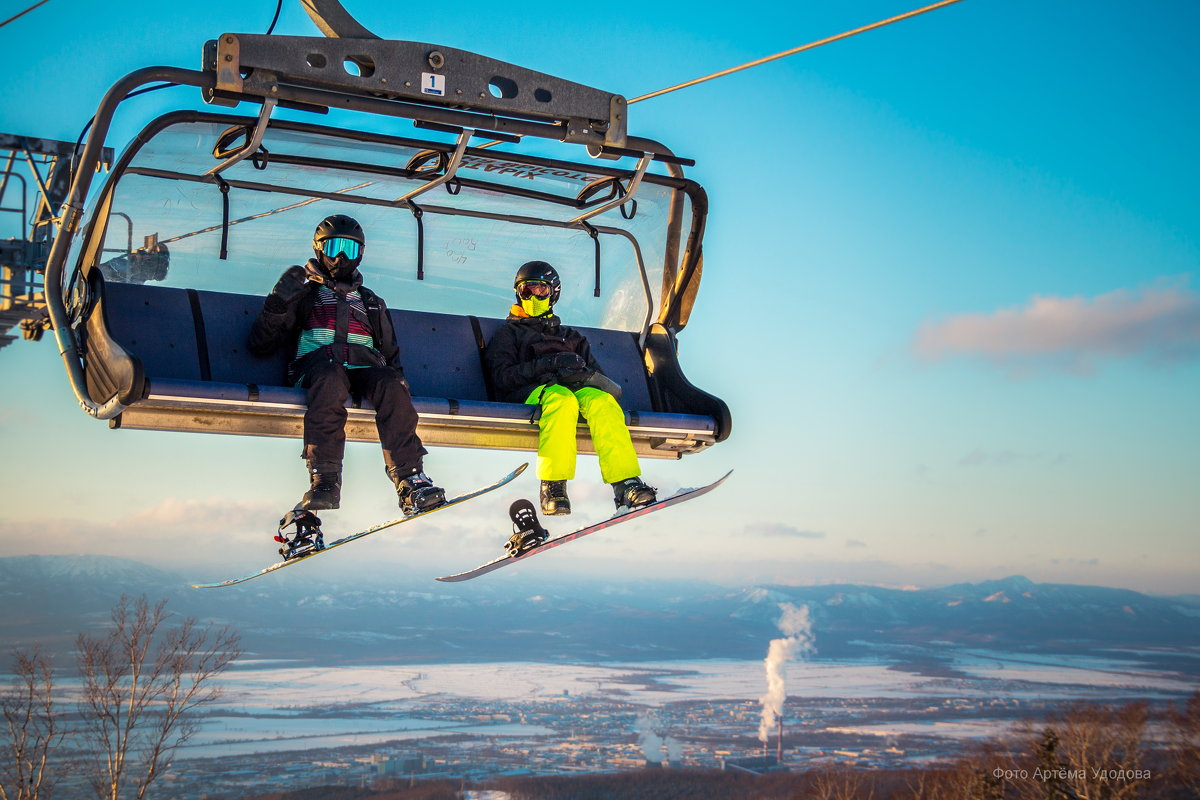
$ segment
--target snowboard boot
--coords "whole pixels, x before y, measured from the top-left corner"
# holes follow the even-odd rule
[[[412,471],[406,468],[388,467],[386,471],[396,487],[400,507],[405,516],[409,516],[431,510],[445,504],[445,491],[437,486],[421,471]]]
[[[547,515],[569,515],[571,511],[571,505],[566,490],[566,480],[542,480],[540,488],[540,504],[542,512]]]
[[[646,484],[638,477],[634,477],[611,484],[614,491],[614,502],[617,509],[625,508],[632,510],[655,502],[657,498],[655,488]]]
[[[334,462],[309,462],[309,469],[311,486],[296,507],[297,510],[331,510],[340,508],[341,464]]]

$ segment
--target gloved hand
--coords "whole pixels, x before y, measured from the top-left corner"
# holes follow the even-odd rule
[[[264,306],[268,311],[282,312],[300,300],[310,288],[303,269],[293,268],[285,272],[267,297]]]
[[[542,357],[534,362],[535,372],[542,380],[547,375],[552,376],[556,382],[564,384],[574,381],[578,382],[584,380],[590,373],[585,361],[577,354],[572,352],[564,352]]]
[[[568,375],[574,375],[588,371],[586,363],[577,353],[571,352],[565,352],[546,357],[550,359],[550,370],[560,377]]]

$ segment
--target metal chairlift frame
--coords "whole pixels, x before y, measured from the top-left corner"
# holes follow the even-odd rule
[[[599,232],[629,238],[639,263],[647,297],[650,291],[637,239],[622,229],[591,225],[587,220],[633,200],[652,160],[664,162],[673,178],[683,184],[681,165],[688,164],[660,143],[626,134],[625,98],[464,51],[416,42],[225,34],[205,46],[202,71],[158,66],[135,71],[114,85],[101,101],[62,210],[60,229],[46,263],[46,300],[53,328],[73,391],[82,409],[96,418],[114,420],[146,398],[114,396],[96,401],[89,391],[75,318],[68,310],[64,292],[67,255],[83,221],[83,209],[116,108],[133,92],[158,81],[198,87],[211,104],[233,106],[245,101],[261,104],[261,111],[244,144],[203,176],[217,183],[221,172],[255,153],[276,106],[313,111],[335,108],[412,119],[416,125],[457,133],[457,139],[440,174],[391,203],[415,210],[414,198],[453,180],[472,136],[507,138],[534,136],[585,146],[593,156],[639,158],[633,173],[624,172],[627,185],[614,175],[613,198],[588,208],[567,222],[424,205],[420,212],[459,214],[519,223],[581,228],[594,238]],[[651,455],[672,456],[701,449],[729,435],[729,413],[723,403],[687,384],[675,360],[675,334],[684,326],[700,268],[705,200],[697,186],[688,251],[673,278],[677,290],[655,320],[650,307],[638,342],[649,370],[673,377],[675,385],[701,396],[714,422],[709,432],[689,433],[686,442],[669,442]],[[414,86],[412,78],[421,73],[441,76],[446,95],[431,95]],[[498,446],[536,447],[534,420],[525,419],[521,435]],[[92,224],[102,226],[80,257],[81,265],[103,248],[104,214],[97,214]],[[493,447],[494,436],[475,444],[456,436],[443,443]],[[169,420],[144,426],[192,431]],[[378,199],[343,195],[338,198],[380,204]],[[669,226],[680,227],[679,209],[673,207]],[[267,435],[290,435],[287,430],[261,430]],[[120,163],[109,180],[110,191],[122,168]],[[86,305],[74,300],[75,312]],[[668,260],[679,257],[669,249]]]

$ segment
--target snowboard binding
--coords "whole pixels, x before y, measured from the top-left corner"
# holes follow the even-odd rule
[[[286,513],[280,521],[278,531],[274,539],[282,544],[278,551],[285,561],[307,555],[324,549],[325,545],[322,531],[320,530],[321,520],[312,511],[297,508]],[[290,533],[287,529],[295,525],[295,530]]]
[[[519,499],[511,504],[509,512],[513,525],[514,532],[505,545],[506,554],[513,558],[517,558],[534,548],[546,542],[550,533],[539,523],[535,508],[529,500]]]

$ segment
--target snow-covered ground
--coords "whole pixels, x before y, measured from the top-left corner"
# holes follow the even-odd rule
[[[316,708],[352,710],[370,708],[378,711],[411,709],[411,701],[435,697],[551,703],[565,698],[621,696],[625,701],[653,706],[685,700],[757,699],[765,689],[763,662],[716,659],[600,665],[499,663],[372,667],[368,666],[327,669],[275,666],[264,669],[241,669],[225,674],[225,707],[287,713]],[[787,695],[794,697],[823,698],[984,696],[1102,698],[1151,694],[1189,694],[1197,685],[1184,676],[1147,670],[1131,660],[1077,656],[1018,655],[980,650],[964,650],[956,654],[952,665],[969,678],[926,677],[875,661],[849,662],[794,662],[787,665]]]
[[[649,710],[679,701],[758,701],[765,690],[764,662],[717,659],[604,665],[501,663],[316,668],[276,662],[244,662],[220,678],[225,692],[217,711],[206,719],[182,758],[344,746],[463,733],[491,737],[536,737],[552,734],[549,728],[523,723],[515,715],[481,716],[478,709],[510,703],[552,714],[558,704],[567,715],[578,700],[640,705]],[[1112,702],[1148,696],[1183,697],[1197,687],[1187,676],[1148,669],[1125,652],[1104,657],[1031,655],[962,648],[953,652],[952,667],[964,677],[929,677],[878,660],[792,662],[786,666],[786,692],[791,703],[872,698],[940,702],[953,698],[979,705],[981,718],[872,723],[828,728],[831,733],[856,733],[884,737],[908,733],[960,740],[996,735],[1012,723],[983,717],[990,700],[1092,700]]]

